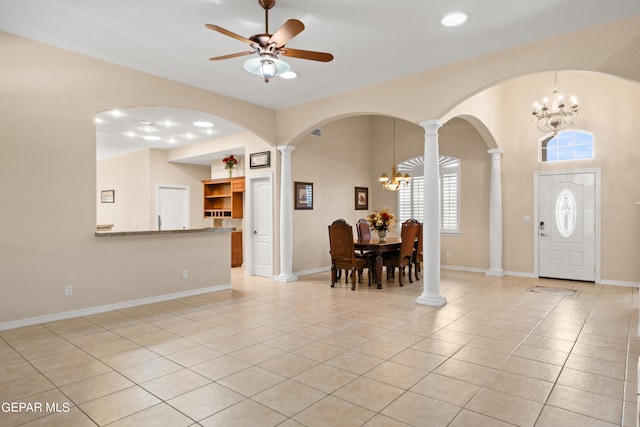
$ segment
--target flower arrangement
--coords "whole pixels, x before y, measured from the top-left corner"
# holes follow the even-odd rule
[[[234,155],[229,155],[222,160],[225,165],[225,169],[232,169],[236,166],[238,162],[235,158]]]
[[[370,225],[370,228],[379,231],[387,231],[397,220],[395,216],[387,210],[389,208],[384,208],[379,210],[375,210],[369,214],[366,218]]]

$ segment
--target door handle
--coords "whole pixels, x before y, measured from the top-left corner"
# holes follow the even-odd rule
[[[542,233],[538,234],[541,236],[548,236],[548,234]]]
[[[257,230],[254,230],[253,233],[255,235],[257,235]]]

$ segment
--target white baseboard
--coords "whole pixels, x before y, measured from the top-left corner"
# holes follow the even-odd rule
[[[486,273],[487,270],[488,269],[457,266],[447,265],[442,265],[440,266],[441,270],[444,270],[463,271],[467,272]]]
[[[0,323],[0,331],[56,321],[95,314],[142,305],[182,298],[213,292],[231,289],[231,284],[225,284],[210,287],[156,296],[110,304],[63,312]]]
[[[332,267],[328,266],[327,267],[323,267],[315,269],[307,270],[294,273],[295,275],[299,276],[303,276],[313,274],[330,271]]]
[[[520,277],[533,278],[537,278],[537,276],[532,273],[528,272],[519,272],[509,271],[505,271],[505,275],[512,276]]]
[[[606,280],[602,279],[597,283],[604,285],[629,287],[640,288],[640,282],[617,281],[613,280]]]
[[[640,282],[620,281],[601,279],[598,284],[613,286],[619,286],[640,288]],[[463,271],[467,272],[486,273],[488,269],[459,266],[445,265],[441,265],[441,270]],[[537,278],[537,276],[531,272],[505,271],[505,269],[503,276],[510,276],[530,278]],[[324,272],[330,271],[330,266],[320,268],[302,271],[293,273],[298,276],[302,276]]]

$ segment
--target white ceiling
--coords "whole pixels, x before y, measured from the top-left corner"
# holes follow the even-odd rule
[[[249,50],[249,45],[205,28],[205,23],[214,24],[245,37],[264,32],[264,11],[255,0],[111,0],[99,1],[77,0],[0,0],[0,30],[60,47],[86,55],[270,108],[279,109],[435,67],[640,13],[640,0],[542,0],[532,1],[510,0],[405,0],[393,2],[380,0],[279,0],[269,14],[269,29],[272,34],[289,18],[300,19],[307,28],[286,45],[292,48],[330,52],[336,57],[332,62],[324,63],[293,58],[284,58],[300,76],[292,81],[274,77],[267,85],[260,77],[245,72],[242,65],[247,56],[220,61],[208,61],[212,57]],[[468,12],[469,20],[464,26],[446,29],[439,24],[440,17],[454,9]]]
[[[245,132],[243,128],[219,117],[197,111],[172,107],[133,107],[120,110],[114,110],[96,113],[96,119],[97,161],[144,149],[168,150]],[[186,159],[175,160],[178,162],[211,166],[211,162],[230,154],[244,154],[240,151],[215,152]],[[210,122],[213,126],[207,128],[199,127],[193,123],[202,122]],[[147,137],[155,137],[159,139],[152,141],[145,139]]]

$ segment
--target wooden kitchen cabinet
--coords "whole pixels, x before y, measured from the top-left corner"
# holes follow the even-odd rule
[[[208,180],[203,180],[204,208],[203,216],[206,218],[243,218],[243,199],[245,187],[245,177],[237,177],[235,178]]]
[[[243,261],[242,231],[235,231],[231,233],[231,267],[238,267],[242,265]]]

